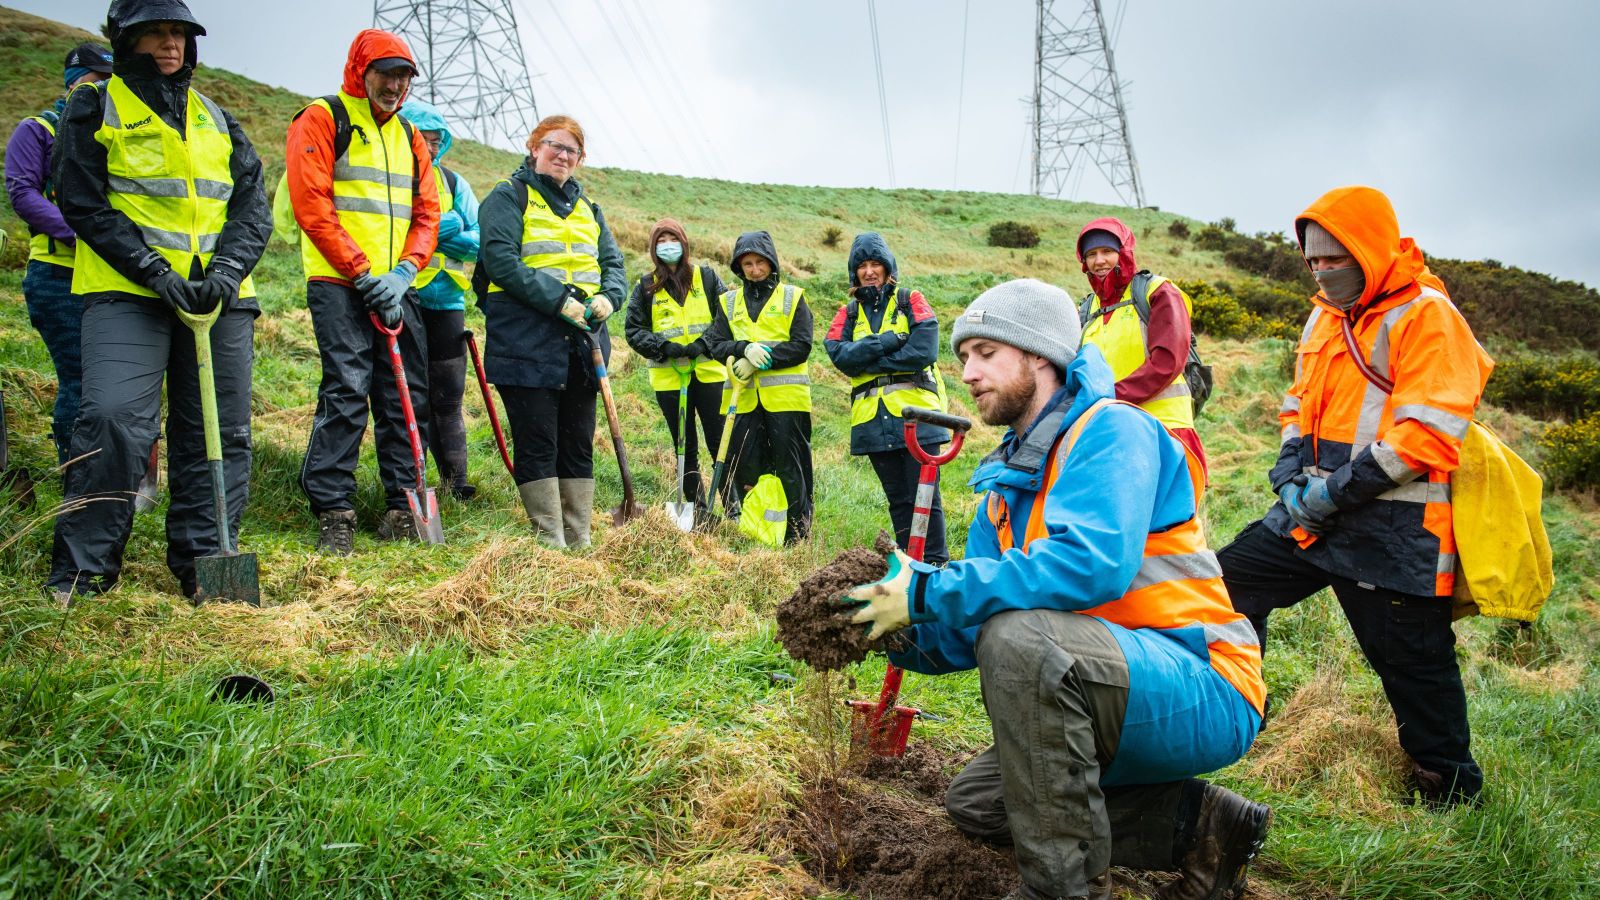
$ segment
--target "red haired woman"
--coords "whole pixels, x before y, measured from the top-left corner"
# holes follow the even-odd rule
[[[591,335],[608,359],[611,350],[606,318],[622,304],[627,288],[623,256],[598,206],[591,201],[573,176],[584,158],[584,131],[574,119],[559,115],[543,118],[527,140],[528,157],[509,179],[498,183],[481,205],[479,270],[488,281],[480,296],[486,317],[486,375],[502,396],[514,443],[514,479],[536,535],[550,546],[580,548],[589,545],[593,500],[593,442],[598,381],[591,363]]]

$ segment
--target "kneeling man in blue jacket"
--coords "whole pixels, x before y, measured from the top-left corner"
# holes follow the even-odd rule
[[[905,628],[894,664],[929,675],[977,667],[995,744],[972,761],[950,786],[944,803],[957,826],[974,837],[1014,845],[1022,882],[1014,898],[1112,897],[1109,866],[1180,872],[1157,895],[1164,898],[1225,898],[1243,894],[1246,867],[1265,841],[1271,810],[1195,777],[1231,764],[1244,755],[1261,725],[1265,694],[1257,636],[1247,619],[1234,612],[1196,512],[1204,480],[1198,461],[1155,417],[1114,397],[1114,375],[1095,346],[1080,347],[1080,325],[1070,296],[1056,287],[1028,278],[998,285],[979,296],[955,322],[951,341],[979,414],[986,423],[1011,427],[999,447],[980,464],[971,484],[987,496],[970,528],[964,559],[936,569],[897,553],[884,580],[857,588],[845,598],[875,637]]]

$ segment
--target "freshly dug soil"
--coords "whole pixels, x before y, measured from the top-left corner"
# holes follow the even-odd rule
[[[831,562],[806,576],[794,594],[778,606],[776,617],[779,627],[777,638],[790,656],[820,671],[836,670],[861,661],[872,651],[882,649],[883,641],[869,642],[866,637],[867,629],[850,623],[850,611],[841,611],[837,601],[854,587],[881,579],[887,572],[886,558],[894,546],[888,535],[880,532],[873,550],[855,548],[842,552]]]
[[[953,778],[971,759],[971,754],[947,756],[926,743],[913,739],[900,758],[883,757],[865,754],[860,774],[862,778],[881,784],[889,785],[941,804],[946,790]]]

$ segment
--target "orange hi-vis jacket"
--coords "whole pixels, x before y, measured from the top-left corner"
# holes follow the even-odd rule
[[[1326,476],[1330,495],[1340,510],[1328,533],[1299,551],[1325,572],[1411,595],[1449,597],[1456,574],[1456,548],[1452,529],[1450,473],[1458,466],[1460,447],[1494,364],[1410,238],[1401,238],[1392,206],[1382,193],[1367,187],[1348,187],[1329,192],[1298,217],[1298,232],[1310,220],[1327,229],[1355,258],[1365,274],[1366,290],[1347,312],[1318,294],[1297,348],[1295,376],[1279,412],[1282,446],[1270,479],[1275,491],[1298,474]],[[1394,383],[1391,394],[1368,380],[1352,356],[1346,328],[1370,369]],[[1288,538],[1294,526],[1280,502],[1266,516],[1267,528]]]
[[[1134,579],[1122,597],[1078,612],[1129,628],[1163,630],[1203,627],[1211,667],[1243,695],[1257,711],[1264,714],[1265,686],[1261,676],[1262,658],[1257,635],[1247,618],[1234,611],[1221,576],[1220,564],[1207,545],[1198,513],[1182,523],[1147,536],[1142,560]],[[1040,495],[1048,495],[1085,425],[1105,407],[1114,404],[1133,406],[1122,401],[1101,400],[1084,412],[1059,439],[1047,462]],[[985,510],[998,538],[1002,554],[1016,547],[1006,502],[998,492],[990,492]],[[1024,533],[1022,548],[1025,553],[1032,542],[1050,536],[1045,521],[1046,503],[1034,502]],[[1183,444],[1197,506],[1205,485],[1204,470],[1191,448]]]

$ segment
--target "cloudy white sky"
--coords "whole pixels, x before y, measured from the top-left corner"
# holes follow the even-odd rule
[[[1538,0],[1518,5],[1462,0],[1295,2],[1291,0],[1104,0],[1108,20],[1119,23],[1115,59],[1127,87],[1131,129],[1148,203],[1208,221],[1231,215],[1244,230],[1286,230],[1295,214],[1326,188],[1349,183],[1375,184],[1392,196],[1403,228],[1430,253],[1471,259],[1488,257],[1600,286],[1600,57],[1591,46],[1600,29],[1600,4],[1590,0]],[[862,0],[756,3],[744,0],[513,0],[540,113],[568,112],[585,124],[591,163],[758,182],[890,187],[866,2]],[[876,0],[897,186],[1020,192],[1029,189],[1025,100],[1032,91],[1034,4],[1028,0]],[[350,37],[371,22],[372,4],[363,0],[189,0],[210,34],[200,45],[203,61],[309,95],[334,89]],[[6,4],[91,29],[105,16],[106,0],[6,0]],[[1080,199],[1109,200],[1114,195],[1091,174],[1081,181]],[[1066,11],[1078,0],[1055,0]]]

